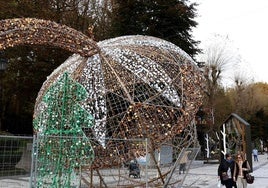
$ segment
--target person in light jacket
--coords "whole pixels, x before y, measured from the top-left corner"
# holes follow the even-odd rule
[[[234,171],[234,176],[233,178],[237,185],[237,188],[247,188],[246,174],[248,174],[251,170],[250,166],[248,162],[245,158],[245,155],[242,153],[238,153],[236,157],[236,161]]]
[[[180,175],[182,171],[183,173],[183,175],[186,171],[186,165],[188,161],[188,154],[192,152],[190,151],[185,151],[183,154],[183,155],[179,162],[180,166],[179,169],[179,173]]]
[[[258,151],[255,147],[252,152],[254,159],[255,162],[258,162]]]

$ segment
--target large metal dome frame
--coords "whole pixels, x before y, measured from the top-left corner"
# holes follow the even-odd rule
[[[43,85],[37,97],[34,114],[35,119],[46,107],[42,100],[48,89],[59,80],[64,73],[69,73],[71,78],[81,84],[88,91],[88,98],[80,105],[94,117],[95,123],[91,128],[81,127],[89,139],[94,139],[93,146],[95,154],[94,163],[90,166],[91,170],[105,169],[124,164],[132,160],[149,154],[155,163],[160,179],[164,182],[161,170],[155,156],[155,151],[160,151],[163,144],[169,143],[175,149],[171,155],[178,153],[182,148],[189,147],[194,141],[193,119],[202,101],[203,78],[201,72],[189,55],[173,44],[164,40],[155,37],[136,35],[119,37],[102,41],[97,43],[82,33],[63,25],[50,21],[31,18],[22,18],[18,19],[9,19],[0,21],[0,50],[19,45],[43,45],[60,47],[75,54],[69,58],[51,74]],[[145,139],[149,141],[145,150],[144,142],[132,142],[136,139]],[[36,127],[35,132],[39,134],[43,130]]]

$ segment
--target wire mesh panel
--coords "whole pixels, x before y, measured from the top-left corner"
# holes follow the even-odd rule
[[[32,137],[18,136],[5,136],[1,135],[0,138],[0,188],[13,187],[11,188],[19,187],[17,188],[24,187],[29,187],[29,179],[31,167],[31,159],[32,141]]]
[[[195,159],[200,149],[201,148],[183,148],[179,154],[179,155],[170,172],[166,179],[164,188],[165,187],[182,187],[185,179],[187,176],[187,175],[192,163]]]
[[[138,146],[140,150],[144,150],[144,156],[146,153],[146,140],[109,140],[111,146],[114,150],[114,153],[108,154],[115,160],[110,160],[110,164],[106,164],[105,166],[98,166],[100,160],[102,160],[107,157],[107,155],[96,140],[92,139],[89,139],[90,147],[94,148],[94,152],[87,152],[85,145],[84,137],[66,136],[50,136],[38,135],[34,142],[33,161],[31,181],[31,186],[34,187],[96,187],[104,185],[111,187],[117,187],[126,184],[133,184],[133,181],[137,183],[138,182],[145,185],[146,156],[144,162],[140,157],[134,156],[130,157],[134,160],[127,161],[120,157],[121,152],[129,153],[129,155],[133,154],[133,151],[126,151],[129,144]],[[132,168],[133,164],[131,163],[137,164],[136,169]],[[79,144],[80,146],[77,151],[76,149]],[[89,162],[86,160],[93,160]]]
[[[105,142],[112,142],[111,146],[114,152],[109,154],[103,149],[99,142],[94,139],[89,139],[94,152],[94,157],[90,156],[93,160],[91,165],[85,165],[79,158],[79,154],[73,153],[73,144],[76,145],[82,142],[83,137],[70,137],[48,136],[41,136],[39,135],[34,143],[34,154],[31,181],[31,187],[79,187],[81,188],[92,187],[162,187],[165,185],[168,187],[183,182],[185,176],[179,176],[179,162],[185,153],[179,146],[175,146],[173,142],[163,143],[159,149],[152,151],[150,148],[150,140],[144,139],[127,139],[129,140],[113,139],[105,140]],[[189,153],[186,168],[188,170],[192,160],[194,160],[198,150],[188,149]],[[141,155],[137,155],[137,151],[127,149],[129,145],[133,145],[141,151],[145,151]],[[106,161],[107,155],[111,157],[109,164],[106,163],[100,166],[102,160]],[[60,142],[65,143],[62,151],[59,146]],[[123,152],[129,157],[121,157]],[[181,150],[179,156],[174,154]]]
[[[169,187],[182,185],[192,161],[193,161],[199,149],[185,148],[181,148],[181,144],[177,146],[180,138],[167,143],[163,143],[159,149],[153,150],[150,145],[150,140],[146,139],[120,140],[121,139],[105,140],[105,143],[113,142],[109,144],[115,152],[107,154],[102,146],[100,146],[99,142],[93,139],[89,139],[94,152],[94,157],[90,156],[93,160],[91,165],[85,165],[86,158],[82,159],[77,151],[73,150],[71,145],[77,145],[83,142],[83,137],[67,137],[45,136],[40,136],[33,141],[33,159],[31,163],[32,137],[7,137],[1,137],[1,170],[0,187],[20,188],[25,187],[78,187],[82,188],[87,187]],[[107,158],[108,154],[111,158],[110,163],[99,166],[101,160]],[[181,163],[186,152],[188,161],[183,169]],[[132,145],[139,149],[135,151],[127,148]],[[58,147],[60,142],[64,143],[63,148]],[[123,151],[128,157],[120,156]],[[3,155],[10,160],[3,160]],[[32,170],[31,177],[29,170],[32,166]],[[80,153],[84,149],[81,148]]]

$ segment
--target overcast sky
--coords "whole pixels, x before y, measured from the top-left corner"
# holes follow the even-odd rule
[[[205,46],[209,38],[216,34],[223,36],[227,36],[237,50],[242,60],[241,65],[241,71],[246,72],[249,70],[255,82],[257,81],[268,82],[268,46],[267,48],[268,40],[268,0],[193,0],[190,1],[199,3],[197,10],[198,16],[195,20],[200,24],[193,31],[194,39],[201,41],[201,48]]]

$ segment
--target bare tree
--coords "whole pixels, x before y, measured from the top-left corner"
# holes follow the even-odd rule
[[[200,60],[205,63],[202,69],[206,82],[206,89],[204,92],[205,96],[204,107],[206,109],[207,117],[212,121],[206,121],[210,123],[209,124],[210,131],[217,128],[220,125],[215,125],[215,118],[216,118],[215,114],[218,110],[216,106],[219,102],[219,101],[223,95],[223,91],[224,89],[222,85],[222,80],[225,72],[227,72],[230,66],[235,66],[240,60],[240,56],[236,53],[229,40],[228,37],[222,37],[217,35],[212,39],[210,39],[210,42],[205,48],[202,55],[200,56]]]

